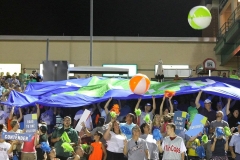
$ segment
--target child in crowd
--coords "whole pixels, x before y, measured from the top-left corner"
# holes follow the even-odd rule
[[[94,134],[94,138],[95,142],[91,143],[92,153],[90,155],[88,160],[106,160],[107,156],[106,148],[105,147],[100,140],[103,136],[104,135],[100,132],[98,131]]]

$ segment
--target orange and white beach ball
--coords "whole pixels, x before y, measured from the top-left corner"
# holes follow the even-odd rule
[[[145,75],[141,74],[137,74],[131,78],[129,82],[129,86],[132,92],[136,94],[145,94],[148,90],[150,86],[150,82],[149,78]]]

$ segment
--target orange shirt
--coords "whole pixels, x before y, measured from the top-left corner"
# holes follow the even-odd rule
[[[12,119],[8,119],[7,127],[8,131],[12,130],[11,123]]]
[[[93,148],[93,150],[91,154],[90,155],[88,160],[102,160],[103,152],[102,147],[102,143],[100,142],[93,142],[95,143],[91,143],[91,145]]]

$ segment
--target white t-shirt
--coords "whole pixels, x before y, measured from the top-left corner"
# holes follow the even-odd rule
[[[0,124],[6,124],[5,118],[6,119],[8,117],[6,112],[1,110],[0,111]]]
[[[108,151],[116,153],[123,153],[123,151],[124,143],[123,143],[126,138],[124,135],[115,134],[114,132],[110,131],[111,137],[112,138],[108,141],[107,142],[107,147],[108,145],[107,149]]]
[[[10,149],[11,145],[10,143],[4,142],[2,143],[0,143],[0,159],[3,160],[9,160],[9,155],[8,157],[7,151]]]
[[[49,125],[53,124],[53,113],[52,109],[48,109],[50,110],[47,110],[43,113],[41,115],[41,120],[47,123],[47,125]]]
[[[90,129],[91,131],[93,129],[92,122],[91,114],[86,121],[85,124],[86,128]],[[83,110],[79,110],[75,115],[74,120],[78,121],[78,119],[79,121],[83,113]]]

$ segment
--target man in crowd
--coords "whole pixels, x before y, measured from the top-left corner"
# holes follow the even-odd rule
[[[132,128],[136,126],[137,125],[133,123],[135,119],[135,116],[131,113],[129,113],[126,117],[126,123],[120,123],[120,128],[123,134],[126,134],[124,135],[128,138],[126,139],[131,139],[132,137]]]
[[[141,132],[140,127],[136,125],[132,129],[132,138],[129,140],[124,140],[124,147],[123,152],[125,156],[128,156],[128,160],[148,160],[150,156],[148,149],[147,143],[144,139],[140,138]]]
[[[197,96],[195,101],[196,107],[198,110],[199,114],[200,114],[208,118],[208,121],[211,122],[216,119],[216,113],[213,109],[212,111],[211,104],[212,103],[210,99],[206,99],[204,102],[204,106],[203,108],[199,102],[202,92],[203,91],[199,91],[198,95]]]
[[[158,147],[161,153],[163,152],[163,159],[180,160],[184,160],[186,149],[183,139],[175,134],[176,127],[174,123],[168,123],[167,126],[167,134],[168,136],[163,139],[162,146],[158,140]]]
[[[62,134],[65,132],[67,133],[69,138],[71,141],[71,145],[77,145],[78,143],[78,136],[77,131],[71,128],[71,117],[67,116],[65,116],[63,122],[63,126],[62,128],[58,128],[54,131],[52,135],[51,142],[54,143],[54,147],[56,148],[56,152],[57,158],[61,159],[62,160],[67,160],[67,158],[72,156],[72,153],[66,152],[64,152],[64,151],[61,145],[62,145],[63,142],[61,138]]]
[[[152,120],[156,109],[155,97],[152,97],[153,105],[152,112],[151,109],[152,105],[150,103],[146,103],[144,109],[145,110],[141,112],[140,121],[140,122],[139,126],[144,123],[144,117],[148,114],[150,115],[150,119]],[[135,107],[135,109],[138,109],[141,101],[143,99],[139,98],[137,103]]]

